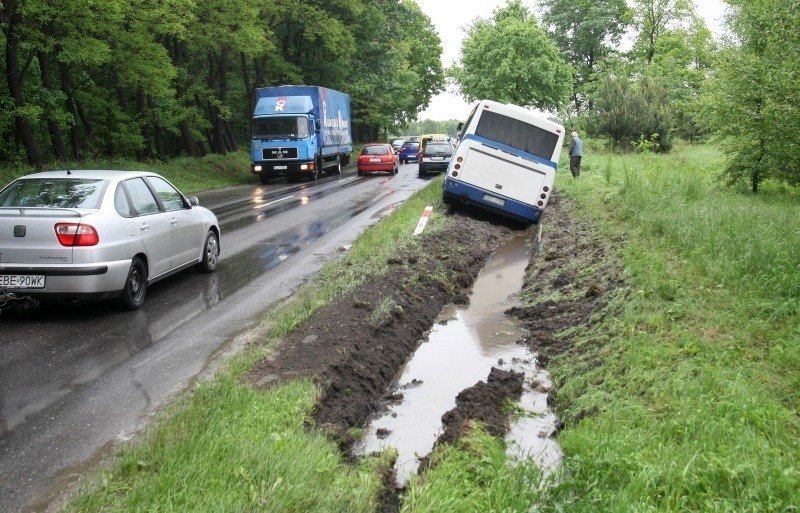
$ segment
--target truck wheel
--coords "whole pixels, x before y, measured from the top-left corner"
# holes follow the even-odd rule
[[[264,184],[268,184],[270,180],[270,178],[268,175],[264,174],[259,174],[259,177],[260,183]]]
[[[334,173],[334,174],[339,175],[341,175],[342,169],[342,163],[340,157],[337,156],[336,163],[336,167]]]

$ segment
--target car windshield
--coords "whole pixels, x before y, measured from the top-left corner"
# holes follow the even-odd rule
[[[448,143],[428,143],[425,148],[424,153],[427,154],[450,153],[452,152],[452,146]]]
[[[102,192],[107,182],[100,179],[90,179],[68,178],[43,178],[21,179],[14,182],[0,192],[0,207],[39,207],[62,208],[77,208],[94,209],[99,208]]]
[[[383,145],[377,146],[365,146],[361,152],[365,155],[386,155],[390,153],[389,148]]]

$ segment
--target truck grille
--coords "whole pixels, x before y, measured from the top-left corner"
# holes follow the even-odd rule
[[[280,159],[297,158],[297,148],[289,147],[283,148],[269,148],[263,149],[263,160],[271,160]]]

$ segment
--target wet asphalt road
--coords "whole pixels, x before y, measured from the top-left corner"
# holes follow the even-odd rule
[[[416,164],[402,165],[398,176],[378,175],[358,178],[352,165],[339,176],[324,178],[315,183],[288,184],[281,180],[266,186],[257,183],[201,194],[200,203],[216,212],[222,227],[221,266],[209,276],[188,270],[151,286],[143,309],[124,313],[111,302],[74,308],[42,306],[24,315],[2,314],[0,322],[0,512],[43,511],[60,498],[72,482],[110,453],[114,442],[129,439],[165,403],[211,369],[221,354],[234,350],[244,334],[274,302],[287,297],[368,226],[376,222],[428,182],[417,177]]]

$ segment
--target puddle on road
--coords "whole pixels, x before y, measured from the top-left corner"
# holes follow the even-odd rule
[[[512,425],[506,440],[510,456],[532,458],[545,470],[553,468],[560,459],[560,451],[554,440],[547,435],[553,434],[556,419],[546,405],[547,389],[551,385],[546,371],[537,369],[535,355],[525,347],[516,343],[525,333],[504,311],[516,304],[515,296],[521,289],[529,255],[525,235],[519,234],[498,249],[476,279],[468,306],[450,306],[445,308],[426,340],[399,372],[392,385],[391,393],[402,394],[402,402],[386,403],[386,410],[375,416],[367,424],[365,437],[354,446],[354,454],[363,455],[393,447],[398,451],[396,469],[398,485],[402,486],[418,470],[418,460],[429,453],[442,430],[441,416],[456,406],[455,398],[462,390],[487,379],[492,366],[525,373],[525,386],[519,407],[527,413]]]

